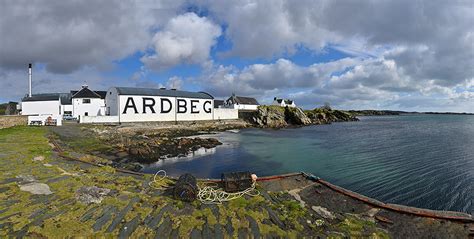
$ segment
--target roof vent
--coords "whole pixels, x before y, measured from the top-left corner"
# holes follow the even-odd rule
[[[88,88],[88,85],[87,84],[83,84],[82,86],[83,90],[84,88]]]

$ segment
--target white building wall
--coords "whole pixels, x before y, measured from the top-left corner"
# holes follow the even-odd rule
[[[66,114],[64,112],[68,111],[73,112],[73,106],[72,104],[70,105],[62,105],[62,115]]]
[[[155,121],[182,121],[213,120],[213,99],[182,98],[155,96],[139,96],[119,95],[118,100],[119,111],[118,112],[120,122],[132,122]],[[107,107],[110,107],[110,115],[114,115],[115,111],[112,105],[107,104]],[[144,102],[147,104],[153,104],[152,109],[153,107],[154,112],[148,107],[144,107]],[[135,108],[126,106],[132,106],[132,100]],[[113,95],[110,101],[107,102],[113,102]]]
[[[219,120],[234,119],[238,119],[238,111],[237,109],[223,108],[216,108],[218,109],[214,109],[214,120]]]
[[[80,123],[118,123],[119,121],[119,117],[117,116],[83,116],[81,117],[80,118]]]
[[[258,106],[259,105],[252,105],[238,104],[234,104],[231,108],[239,110],[257,110]]]
[[[117,88],[110,88],[107,93],[105,101],[106,111],[106,115],[118,115],[119,102],[118,101],[118,93],[116,89]]]
[[[279,102],[275,100],[276,101],[273,101],[272,105],[274,105],[284,107],[286,106],[285,102],[283,100],[281,103],[277,103]]]
[[[22,115],[62,115],[63,110],[61,109],[64,108],[59,106],[61,106],[59,100],[54,100],[56,101],[29,101],[21,102],[22,111]]]
[[[87,112],[89,116],[98,116],[105,115],[105,100],[99,98],[73,98],[72,102],[73,108],[73,116],[76,117],[82,117],[86,115]],[[83,103],[83,99],[89,99],[91,103]]]

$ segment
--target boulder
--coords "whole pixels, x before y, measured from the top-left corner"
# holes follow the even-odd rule
[[[20,186],[20,190],[29,192],[33,194],[40,195],[49,195],[53,193],[50,189],[48,185],[43,183],[33,182],[31,183],[25,184]]]
[[[312,206],[311,208],[320,216],[326,219],[335,219],[336,217],[327,209],[323,207],[319,206]]]
[[[33,158],[33,161],[42,161],[46,158],[43,156],[37,156]]]
[[[75,196],[77,200],[85,204],[97,203],[101,203],[104,197],[110,193],[110,189],[97,187],[98,186],[93,186],[89,187],[85,186],[80,188],[76,191],[76,192]]]

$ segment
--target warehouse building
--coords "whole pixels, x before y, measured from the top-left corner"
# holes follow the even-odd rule
[[[105,98],[108,91],[93,91],[89,89],[87,85],[83,85],[81,91],[71,91],[72,104],[73,108],[72,115],[73,117],[78,118],[86,116],[101,116],[106,114]]]
[[[155,121],[188,121],[211,120],[215,119],[214,98],[210,94],[203,92],[192,92],[161,88],[160,89],[148,88],[116,87],[112,87],[107,93],[106,100],[107,114],[111,116],[118,116],[118,122],[132,122]],[[225,118],[225,115],[221,116],[219,115],[216,119]]]

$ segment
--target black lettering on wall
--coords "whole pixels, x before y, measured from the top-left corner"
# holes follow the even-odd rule
[[[143,100],[143,112],[144,114],[148,113],[146,111],[147,106],[150,110],[151,108],[152,113],[155,113],[155,109],[153,108],[155,105],[155,99],[151,98],[144,97],[142,98]],[[148,102],[150,103],[147,103]]]
[[[172,104],[170,100],[165,98],[161,98],[161,113],[168,113],[170,112],[172,108]],[[165,111],[164,103],[165,101],[168,102],[168,107]]]
[[[177,99],[177,113],[186,113],[187,111],[187,104],[186,100],[182,99]]]
[[[127,99],[123,113],[124,114],[128,113],[127,112],[128,107],[129,108],[133,108],[136,115],[137,113],[138,115],[138,111],[136,107],[134,102],[133,97],[128,97]]]
[[[212,109],[212,106],[211,101],[205,101],[203,105],[203,108],[206,113],[211,113]],[[208,103],[209,105],[209,106],[207,109],[206,106]]]
[[[199,110],[197,110],[197,106],[196,103],[199,103],[199,100],[192,100],[190,101],[191,103],[191,113],[194,114],[199,113]]]

